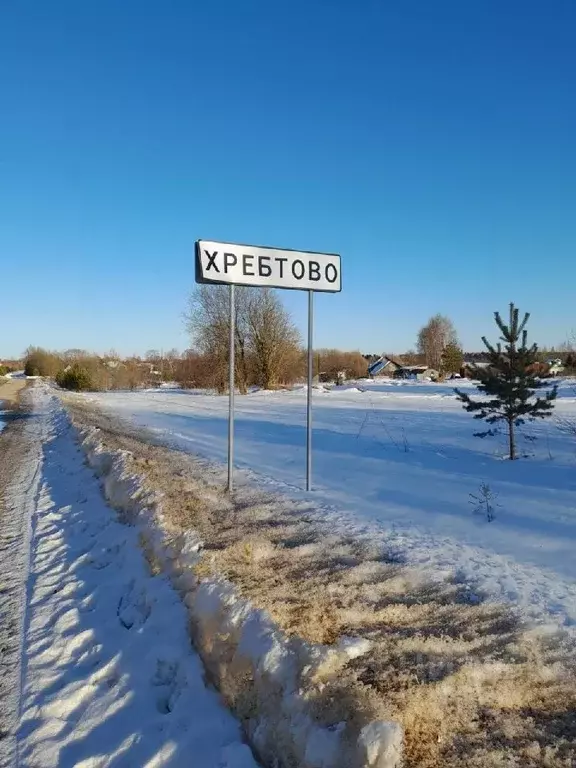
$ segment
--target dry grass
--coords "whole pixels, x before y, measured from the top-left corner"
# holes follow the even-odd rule
[[[14,409],[18,406],[21,390],[29,384],[29,380],[23,379],[16,379],[0,377],[0,410],[4,409],[9,410]]]
[[[131,451],[134,470],[144,475],[151,488],[162,493],[165,518],[174,533],[193,527],[205,540],[205,554],[198,573],[223,572],[255,605],[266,609],[287,634],[330,645],[343,635],[365,638],[372,642],[372,650],[338,669],[316,670],[315,684],[306,692],[323,723],[354,719],[363,722],[378,717],[400,721],[406,732],[406,768],[574,768],[576,764],[576,667],[572,638],[559,630],[527,629],[510,608],[484,601],[467,586],[447,577],[435,579],[401,562],[395,554],[371,543],[330,534],[313,507],[240,488],[232,502],[226,495],[218,472],[204,461],[151,443],[152,439],[71,399],[68,404],[77,420],[100,426],[105,445]],[[236,702],[248,711],[252,702]],[[325,684],[318,686],[318,676],[325,675]]]

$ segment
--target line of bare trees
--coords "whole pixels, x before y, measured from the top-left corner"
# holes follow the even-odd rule
[[[171,357],[164,358],[165,377],[156,368],[157,363],[150,359],[143,359],[137,356],[122,358],[113,351],[103,355],[97,355],[81,349],[72,349],[60,352],[48,350],[40,347],[31,346],[24,352],[24,370],[26,375],[52,378],[60,383],[67,382],[69,388],[90,390],[131,389],[156,385],[162,380],[171,379],[176,371],[176,361],[179,357],[177,352],[171,351]]]
[[[332,348],[321,348],[314,351],[314,375],[317,375],[321,380],[332,381],[337,381],[343,373],[345,379],[356,379],[366,377],[368,362],[365,356],[358,351],[344,351]]]
[[[246,392],[249,386],[253,385],[268,389],[291,384],[303,378],[306,371],[306,358],[300,335],[278,293],[271,289],[236,287],[235,353],[237,386],[240,392]],[[184,383],[190,386],[210,386],[221,392],[226,390],[228,379],[229,310],[229,294],[227,286],[200,286],[192,295],[186,316],[187,328],[193,341],[194,351],[189,351],[186,356]],[[316,349],[314,355],[314,375],[335,382],[342,374],[347,378],[357,378],[366,375],[367,367],[366,361],[359,351],[347,352],[335,349]]]
[[[59,353],[31,346],[24,354],[27,374],[62,378],[62,373],[73,367],[75,375],[92,389],[131,389],[158,384],[163,381],[174,381],[185,387],[211,388],[221,392],[226,391],[228,379],[229,339],[229,294],[227,286],[198,286],[191,296],[185,318],[186,326],[192,341],[192,347],[181,354],[175,349],[167,351],[149,350],[143,358],[135,356],[122,359],[113,351],[106,355],[94,355],[78,348]],[[254,288],[237,286],[236,294],[235,351],[237,387],[244,394],[250,386],[272,389],[290,385],[304,378],[306,370],[306,357],[299,332],[278,293],[272,289]],[[403,364],[419,364],[423,362],[443,375],[460,372],[464,358],[454,325],[448,317],[436,313],[420,330],[417,337],[417,352],[409,352],[402,356]],[[314,353],[314,375],[323,380],[336,381],[342,378],[354,379],[367,376],[367,364],[377,356],[331,349],[317,349]],[[568,365],[576,363],[575,345],[566,343],[563,357]]]

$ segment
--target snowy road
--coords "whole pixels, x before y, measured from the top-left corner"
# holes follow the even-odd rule
[[[21,665],[26,593],[29,565],[29,527],[39,485],[42,430],[27,412],[1,436],[0,455],[0,695],[0,768],[8,768],[15,763],[17,755],[16,734],[20,707]]]
[[[314,393],[314,498],[337,523],[352,532],[383,536],[415,562],[461,571],[469,578],[478,579],[489,593],[519,602],[530,610],[551,612],[561,624],[576,625],[576,559],[573,554],[576,541],[576,441],[550,421],[527,426],[520,434],[520,447],[529,457],[515,463],[503,461],[505,437],[481,440],[473,436],[479,424],[464,413],[449,384],[408,383],[364,384],[360,386]],[[289,392],[260,392],[237,398],[236,461],[257,483],[302,498],[305,457],[305,390]],[[218,461],[226,460],[227,398],[168,389],[139,393],[110,393],[88,397],[104,408],[156,432],[163,441]],[[497,496],[496,520],[491,523],[473,513],[469,498],[485,481]],[[571,385],[562,388],[556,414],[568,418],[576,416],[576,397]]]
[[[205,682],[202,664],[190,645],[185,608],[164,577],[150,576],[138,541],[138,529],[120,523],[115,513],[104,503],[98,483],[76,443],[74,433],[56,399],[42,386],[33,391],[35,413],[27,428],[27,459],[10,487],[1,552],[4,574],[11,575],[13,618],[10,636],[18,646],[2,662],[10,665],[11,695],[3,697],[4,709],[9,721],[0,755],[0,766],[68,767],[77,766],[197,766],[201,768],[257,768],[251,752],[243,742],[239,725]],[[16,739],[16,716],[21,715]],[[30,522],[29,548],[26,531]]]

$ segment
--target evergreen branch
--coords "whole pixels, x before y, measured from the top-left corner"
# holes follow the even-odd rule
[[[523,320],[518,329],[518,336],[520,336],[520,334],[526,334],[525,327],[530,317],[530,313],[525,313],[524,319]],[[518,310],[515,311],[518,312]]]

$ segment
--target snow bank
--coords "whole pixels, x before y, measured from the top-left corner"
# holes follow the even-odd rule
[[[366,641],[344,638],[337,647],[313,645],[284,635],[265,611],[256,609],[239,595],[231,583],[222,578],[198,578],[195,571],[201,556],[202,542],[193,531],[172,538],[163,525],[160,499],[146,490],[140,477],[129,470],[126,452],[107,452],[101,443],[98,428],[81,429],[81,442],[89,463],[102,479],[106,496],[113,506],[138,529],[152,568],[166,572],[187,606],[194,640],[205,665],[229,704],[243,721],[253,745],[266,764],[284,768],[297,765],[301,768],[398,768],[401,762],[403,735],[399,725],[391,722],[371,722],[360,730],[349,723],[336,722],[321,726],[314,712],[315,696],[327,680],[335,678],[348,661],[366,652],[370,646]]]

